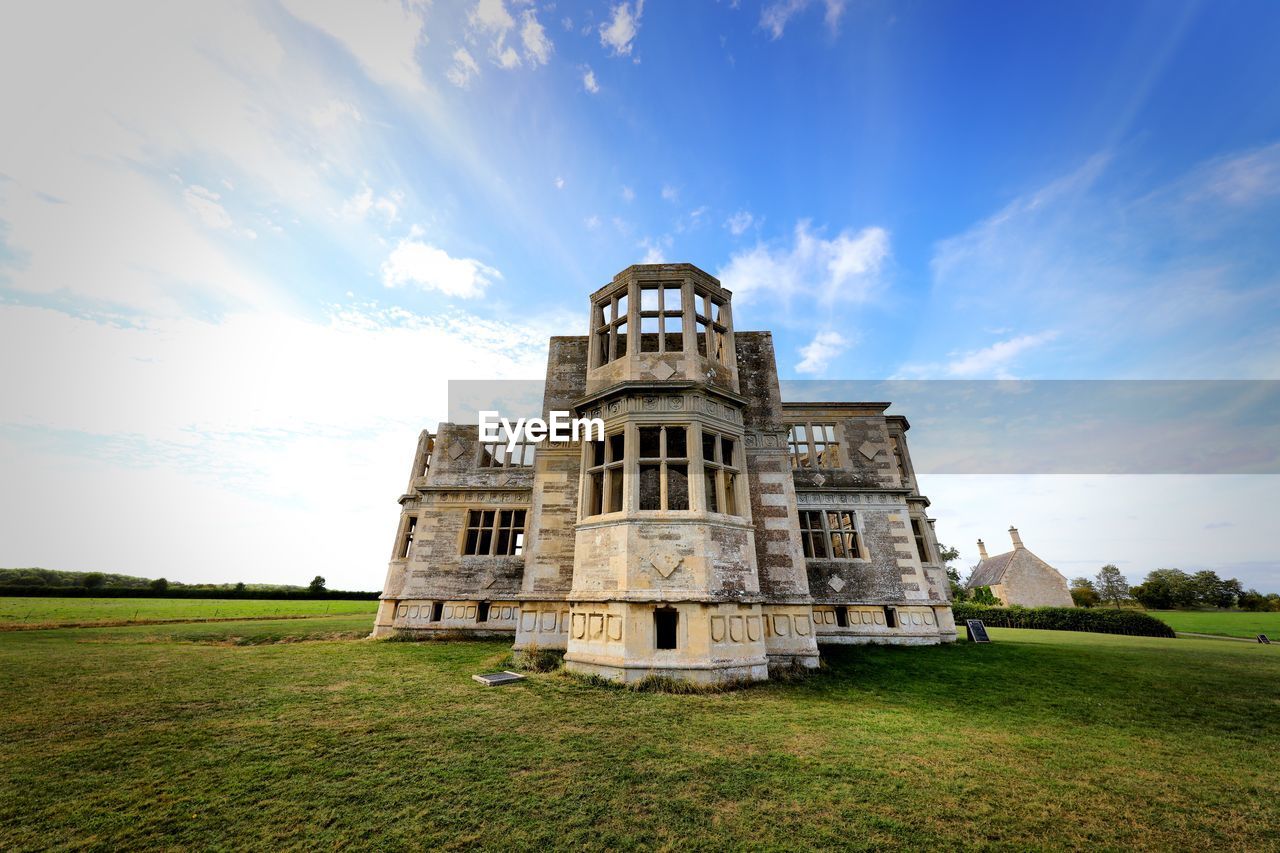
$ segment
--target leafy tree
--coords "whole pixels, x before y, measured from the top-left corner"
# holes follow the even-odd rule
[[[938,560],[944,565],[950,586],[952,601],[964,601],[967,594],[961,583],[959,569],[951,564],[958,559],[960,555],[957,548],[937,542]]]
[[[1255,589],[1249,589],[1238,596],[1238,605],[1242,610],[1256,612],[1266,611],[1269,607],[1270,603],[1267,596],[1260,593]]]
[[[1093,581],[1085,577],[1077,577],[1071,581],[1070,591],[1073,601],[1077,607],[1091,608],[1097,605],[1101,599]]]
[[[234,588],[234,593],[241,593],[245,591],[246,585],[242,582],[238,582]]]
[[[308,589],[313,594],[323,594],[326,590],[326,581],[324,577],[316,575],[310,583]]]
[[[1131,591],[1133,596],[1147,609],[1171,609],[1189,607],[1195,603],[1196,596],[1191,577],[1178,569],[1156,569],[1149,573],[1143,583],[1134,587]]]
[[[1118,609],[1124,601],[1130,600],[1129,584],[1117,566],[1107,563],[1099,572],[1096,577],[1097,590],[1102,602],[1111,604]]]
[[[154,591],[161,592],[167,591],[169,587],[169,583],[166,578],[161,577],[151,581],[149,588]]]
[[[1191,576],[1189,583],[1196,605],[1207,607],[1228,608],[1233,606],[1242,591],[1239,581],[1235,579],[1223,580],[1212,570],[1202,570]]]
[[[970,601],[975,604],[990,606],[999,606],[1003,603],[994,595],[989,586],[979,586],[972,590],[970,594]]]
[[[99,572],[92,572],[84,575],[82,583],[84,587],[91,589],[99,589],[105,586],[106,578],[104,574]]]

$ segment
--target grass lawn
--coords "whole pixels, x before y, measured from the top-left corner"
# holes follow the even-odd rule
[[[1060,848],[1089,846],[1200,849],[1280,848],[1280,646],[992,628],[993,645],[928,648],[856,647],[828,652],[829,670],[807,681],[693,696],[629,692],[584,684],[557,673],[535,674],[519,685],[483,689],[469,675],[499,667],[509,653],[503,642],[401,643],[325,638],[368,632],[370,616],[296,620],[26,631],[0,633],[0,849],[187,847],[456,847],[767,846]],[[313,641],[252,645],[255,641],[308,638]]]
[[[136,621],[189,621],[218,618],[262,618],[276,616],[309,616],[339,614],[374,614],[378,601],[322,600],[188,599],[15,597],[0,597],[0,630],[41,626],[53,627]]]
[[[1253,639],[1258,634],[1266,634],[1274,642],[1280,639],[1280,612],[1196,611],[1146,611],[1151,615],[1164,621],[1176,631],[1209,634]]]

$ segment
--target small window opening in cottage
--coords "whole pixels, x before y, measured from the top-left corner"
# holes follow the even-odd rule
[[[397,559],[406,559],[410,553],[414,539],[417,521],[417,516],[408,516],[397,552]]]
[[[476,621],[480,623],[487,622],[489,619],[490,607],[490,602],[479,602],[477,609],[477,614]]]
[[[898,627],[898,623],[896,609],[885,605],[883,608],[886,626],[890,628],[894,628]]]
[[[654,613],[655,641],[656,649],[677,649],[678,610],[670,607],[661,607],[656,609]]]
[[[836,625],[839,627],[848,627],[848,610],[846,606],[836,606],[835,611]]]
[[[432,602],[430,621],[440,621],[442,617],[443,602],[439,601]]]

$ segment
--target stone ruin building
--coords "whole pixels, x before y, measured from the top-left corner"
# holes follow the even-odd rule
[[[1008,530],[1014,550],[989,557],[982,539],[977,540],[980,561],[964,585],[967,590],[974,590],[980,587],[989,587],[993,595],[1005,606],[1014,605],[1028,607],[1075,607],[1067,579],[1053,567],[1025,547],[1017,529],[1011,526]]]
[[[504,444],[481,444],[477,424],[444,423],[419,437],[373,635],[437,632],[511,637],[516,649],[564,649],[566,668],[629,683],[654,675],[705,683],[766,678],[770,666],[817,666],[821,643],[937,644],[956,640],[945,569],[939,564],[928,499],[919,494],[906,441],[907,418],[886,413],[886,402],[807,403],[782,401],[771,334],[734,329],[730,292],[693,264],[631,265],[590,296],[590,334],[550,339],[542,417],[556,409],[605,421],[604,441],[522,443],[510,454]]]

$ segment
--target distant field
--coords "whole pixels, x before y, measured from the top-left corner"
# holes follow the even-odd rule
[[[487,690],[469,676],[508,665],[509,643],[497,641],[408,643],[328,639],[368,631],[372,614],[307,619],[10,632],[0,635],[0,849],[309,848],[455,848],[657,848],[1132,849],[1268,850],[1280,848],[1280,783],[1275,760],[1280,720],[1280,646],[991,628],[992,644],[918,648],[850,647],[826,651],[827,671],[808,680],[703,696],[636,693],[585,684],[558,673],[534,674],[520,684]]]
[[[375,613],[378,601],[322,600],[187,599],[116,598],[0,597],[0,630],[18,627],[87,625],[133,621],[191,621],[230,618],[254,618]]]
[[[1265,612],[1261,613],[1226,611],[1146,611],[1151,615],[1164,621],[1176,631],[1237,637],[1254,638],[1258,634],[1266,634],[1274,641],[1280,640],[1280,612]]]

